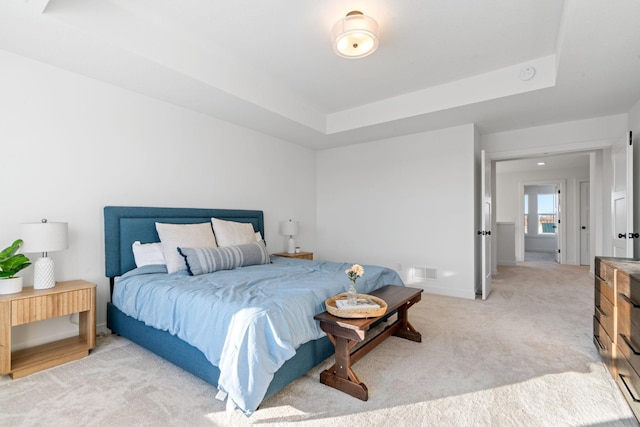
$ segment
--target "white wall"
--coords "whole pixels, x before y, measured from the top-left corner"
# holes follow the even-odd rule
[[[69,222],[69,250],[49,254],[56,261],[57,280],[81,278],[98,284],[97,321],[99,327],[104,327],[109,280],[104,277],[104,253],[102,208],[106,205],[126,205],[261,209],[265,211],[266,239],[271,253],[285,249],[285,237],[278,235],[278,222],[290,218],[300,221],[300,232],[295,241],[306,250],[314,250],[316,242],[315,152],[178,107],[77,75],[0,50],[0,120],[2,203],[0,222],[0,246],[4,247],[20,236],[19,224],[46,219]],[[74,334],[78,329],[65,317],[45,324],[14,328],[14,343],[18,348],[27,341],[32,344]],[[32,279],[32,266],[23,273],[27,285]]]
[[[319,152],[317,158],[317,203],[318,209],[317,256],[324,259],[384,265],[398,270],[407,282],[413,282],[410,266],[424,266],[438,269],[438,278],[420,283],[428,292],[471,298],[475,297],[474,257],[475,223],[475,148],[474,125],[464,125],[457,127],[344,147]]]
[[[483,135],[481,143],[483,149],[487,151],[493,160],[505,160],[545,154],[556,154],[569,152],[588,151],[610,147],[614,141],[625,134],[627,126],[627,114],[617,115],[574,121],[487,134]]]

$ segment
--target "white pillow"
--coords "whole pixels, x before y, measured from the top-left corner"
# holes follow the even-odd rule
[[[156,229],[160,238],[163,247],[168,273],[179,271],[187,270],[184,258],[177,250],[178,247],[188,247],[199,248],[208,247],[213,248],[217,247],[212,228],[210,223],[188,224],[174,224],[160,223],[156,222]]]
[[[147,265],[162,265],[166,264],[163,251],[163,247],[161,243],[153,243],[143,244],[139,241],[135,241],[132,245],[132,249],[135,261],[137,267],[141,267]]]
[[[221,220],[216,218],[211,218],[212,225],[218,247],[232,246],[241,245],[256,242],[256,236],[252,224]]]

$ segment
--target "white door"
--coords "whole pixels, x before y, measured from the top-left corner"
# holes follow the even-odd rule
[[[481,244],[482,282],[482,299],[486,301],[491,291],[491,268],[492,264],[491,259],[491,195],[491,163],[483,149],[481,152],[481,187],[482,217]]]
[[[612,230],[613,234],[612,238],[613,254],[614,257],[627,257],[631,258],[634,256],[633,243],[634,234],[633,225],[633,148],[631,131],[628,135],[612,145],[612,172],[613,176],[612,183]]]
[[[590,184],[587,180],[580,182],[580,231],[579,229],[580,237],[580,265],[590,265],[591,260],[590,247],[590,233],[589,228],[590,214],[589,210],[590,198]]]

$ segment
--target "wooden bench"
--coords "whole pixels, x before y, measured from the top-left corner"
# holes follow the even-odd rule
[[[391,285],[387,285],[369,294],[384,300],[388,306],[386,313],[378,317],[363,319],[341,318],[332,315],[326,311],[313,317],[320,322],[320,327],[327,335],[335,347],[335,361],[334,365],[320,374],[320,382],[364,401],[368,400],[368,390],[365,384],[360,381],[352,369],[352,365],[359,360],[387,338],[392,335],[418,342],[421,342],[421,334],[415,330],[408,320],[408,309],[414,304],[421,300],[422,289]],[[352,348],[367,338],[370,327],[379,321],[390,315],[397,310],[397,319],[356,350],[351,352]]]

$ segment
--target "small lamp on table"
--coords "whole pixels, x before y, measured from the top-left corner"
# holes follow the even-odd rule
[[[26,253],[40,253],[43,255],[34,263],[34,289],[48,289],[55,287],[55,276],[54,261],[46,255],[50,252],[68,249],[68,224],[59,222],[48,222],[45,218],[39,223],[28,223],[22,224],[22,241],[23,239],[22,251]]]
[[[298,232],[298,222],[290,220],[282,222],[280,228],[280,233],[284,235],[289,235],[288,243],[287,248],[287,253],[291,254],[295,253],[295,242],[293,238]]]

